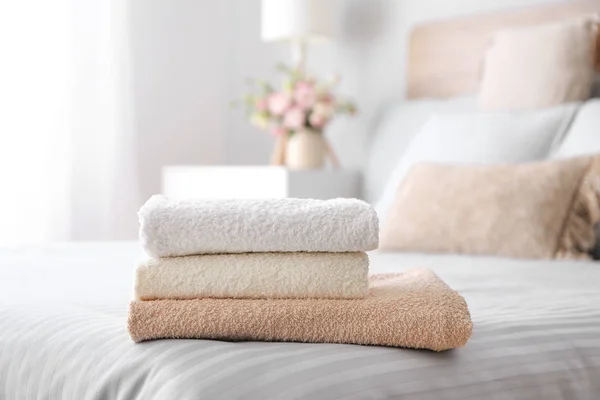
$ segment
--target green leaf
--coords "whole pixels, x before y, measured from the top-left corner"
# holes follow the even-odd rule
[[[294,83],[290,78],[286,78],[283,82],[283,89],[287,94],[291,94],[293,90],[294,84]]]
[[[291,70],[292,69],[282,62],[280,62],[276,64],[275,69],[280,72],[289,74]]]
[[[273,92],[274,90],[273,86],[270,83],[266,81],[260,81],[259,84],[261,88],[261,92],[265,95]]]
[[[256,96],[255,96],[251,94],[247,94],[244,96],[244,100],[247,105],[254,105],[254,104],[256,100]]]

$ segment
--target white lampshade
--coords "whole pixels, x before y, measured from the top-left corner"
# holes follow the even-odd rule
[[[337,34],[337,0],[262,0],[262,29],[261,36],[263,41],[286,41],[310,43],[332,40]]]

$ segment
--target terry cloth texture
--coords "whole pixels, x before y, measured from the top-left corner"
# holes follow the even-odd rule
[[[360,344],[429,349],[439,351],[463,346],[472,334],[472,324],[469,311],[465,300],[428,269],[419,268],[396,274],[373,275],[370,279],[370,290],[368,298],[348,300],[314,299],[212,299],[131,301],[128,322],[130,337],[136,342],[153,339],[172,338],[191,338],[241,341],[246,340]]]
[[[295,252],[297,253],[260,253],[218,254],[150,259],[140,264],[136,270],[135,291],[136,299],[143,300],[168,299],[188,299],[209,297],[218,298],[364,298],[368,292],[368,256],[365,252],[323,253]]]
[[[209,200],[174,200],[159,196],[152,196],[140,210],[138,214],[140,223],[140,240],[147,253],[154,258],[161,257],[216,253],[275,252],[353,252],[375,250],[378,246],[378,220],[375,211],[369,204],[357,199],[341,199],[325,200],[303,199]]]

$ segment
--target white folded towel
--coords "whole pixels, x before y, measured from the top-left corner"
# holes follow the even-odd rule
[[[137,300],[176,299],[187,299],[211,297],[218,298],[364,298],[368,291],[368,256],[361,252],[337,253],[320,253],[299,252],[295,253],[261,253],[219,254],[153,259],[145,261],[136,268],[135,295]]]
[[[378,245],[378,220],[375,211],[369,204],[357,199],[336,199],[330,200],[296,199],[216,200],[174,200],[159,196],[152,196],[142,207],[138,214],[140,222],[140,240],[147,253],[153,257],[181,256],[199,254],[257,252],[346,252],[375,250]]]

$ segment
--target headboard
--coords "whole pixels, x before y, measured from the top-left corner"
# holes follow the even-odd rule
[[[493,33],[504,28],[525,26],[545,23],[600,11],[600,0],[577,0],[534,6],[515,10],[476,15],[437,22],[430,22],[417,26],[410,34],[407,71],[407,97],[412,99],[426,97],[441,98],[476,92],[479,84],[483,55],[489,39]]]

